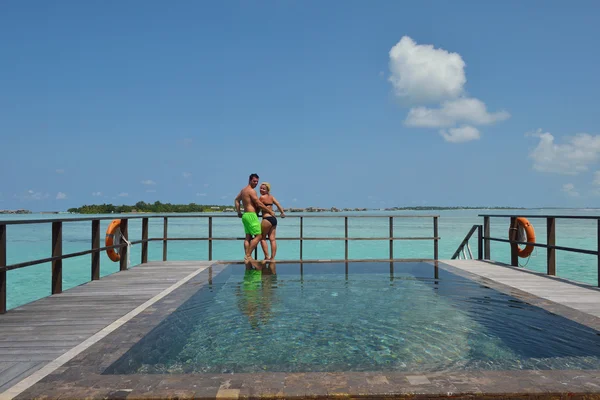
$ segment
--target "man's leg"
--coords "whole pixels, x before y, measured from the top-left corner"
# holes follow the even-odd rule
[[[249,247],[246,253],[246,257],[248,258],[252,258],[251,255],[251,254],[257,246],[261,240],[262,239],[262,235],[261,234],[257,234],[250,242],[250,243]]]
[[[252,238],[252,235],[248,234],[245,235],[244,246],[244,250],[245,254],[248,254],[248,249],[250,245],[250,242]]]
[[[268,250],[268,248],[267,241],[263,238],[260,242],[262,250],[264,254],[264,259],[267,260],[269,259]]]

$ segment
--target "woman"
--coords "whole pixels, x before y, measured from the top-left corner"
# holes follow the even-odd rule
[[[276,238],[276,232],[277,220],[274,216],[262,214],[261,230],[262,236],[261,244],[265,257],[265,261],[270,261],[275,259],[277,249]],[[261,195],[259,199],[263,203],[273,211],[273,204],[275,204],[280,212],[280,217],[285,218],[284,210],[278,202],[270,193],[271,187],[269,183],[265,182],[260,185],[259,191]],[[268,250],[267,237],[271,244],[271,257],[268,256]]]

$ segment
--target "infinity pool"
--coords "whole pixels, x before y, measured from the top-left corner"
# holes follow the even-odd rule
[[[149,373],[154,374],[209,373],[387,371],[433,372],[440,371],[539,369],[600,369],[600,337],[597,331],[518,300],[481,284],[426,263],[360,263],[272,264],[260,270],[236,264],[227,267],[166,318],[104,372],[111,374]]]

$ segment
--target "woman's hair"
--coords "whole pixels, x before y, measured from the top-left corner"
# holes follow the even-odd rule
[[[271,186],[270,183],[266,182],[263,182],[262,185],[265,185],[266,189],[267,187],[267,191],[269,194],[271,190]]]

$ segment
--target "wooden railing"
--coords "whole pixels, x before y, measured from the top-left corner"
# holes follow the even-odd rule
[[[547,248],[546,267],[546,273],[553,276],[556,275],[556,250],[593,255],[597,257],[598,286],[600,287],[600,216],[549,215],[503,215],[481,214],[478,216],[483,217],[483,225],[474,225],[454,254],[452,258],[456,258],[468,241],[473,233],[477,230],[479,246],[478,259],[491,260],[491,241],[509,243],[511,247],[511,266],[518,266],[518,245],[530,245],[536,247]],[[590,250],[556,245],[556,219],[596,220],[597,229],[596,236],[596,250]],[[508,237],[508,227],[514,227],[517,217],[524,217],[531,221],[535,228],[534,220],[546,220],[546,238],[545,243],[536,235],[536,243],[515,240],[514,238]],[[490,222],[491,218],[509,218],[510,220],[507,230],[507,238],[503,238],[491,237],[490,228]],[[483,255],[481,250],[483,244]]]
[[[44,263],[51,263],[51,294],[62,293],[62,260],[91,254],[91,280],[100,280],[100,262],[101,252],[111,249],[118,249],[120,256],[120,271],[127,270],[128,248],[126,242],[118,245],[101,247],[101,241],[100,220],[106,220],[121,219],[120,228],[123,236],[129,240],[128,227],[129,220],[142,219],[141,240],[130,240],[131,245],[142,244],[141,255],[141,263],[148,263],[148,243],[152,241],[162,241],[163,246],[162,257],[163,261],[167,261],[168,249],[168,241],[208,241],[208,260],[213,260],[213,242],[224,240],[244,240],[244,237],[212,237],[213,219],[218,218],[237,218],[237,215],[178,214],[173,215],[128,215],[121,217],[105,217],[50,219],[0,220],[0,313],[6,313],[6,271],[14,270]],[[304,241],[317,240],[337,240],[345,242],[345,260],[348,260],[349,241],[366,240],[382,240],[389,241],[389,260],[394,260],[394,240],[433,240],[433,260],[438,260],[438,215],[410,215],[388,216],[358,215],[349,216],[343,215],[304,215],[300,216],[288,215],[287,218],[299,218],[299,237],[278,237],[277,241],[299,241],[299,260],[303,261],[303,247]],[[22,225],[24,224],[52,224],[52,245],[50,257],[8,265],[6,256],[7,244],[6,229],[7,225]],[[62,252],[62,237],[63,223],[80,222],[91,221],[91,249],[67,254]],[[389,236],[383,237],[348,237],[348,222],[349,218],[389,218]],[[168,222],[169,218],[199,218],[208,219],[208,231],[206,237],[168,238]],[[344,218],[344,237],[305,237],[303,231],[305,218]],[[394,237],[394,219],[405,219],[408,218],[433,218],[433,237]],[[149,219],[159,219],[163,218],[163,237],[148,238]]]
[[[464,252],[465,247],[467,247],[470,258],[473,259],[473,257],[469,246],[469,242],[473,234],[477,231],[478,233],[478,259],[482,259],[482,253],[483,249],[482,240],[483,237],[482,232],[482,225],[473,225],[472,227],[463,240],[455,252],[450,259],[455,259],[460,258],[461,253],[466,260],[465,250]]]

